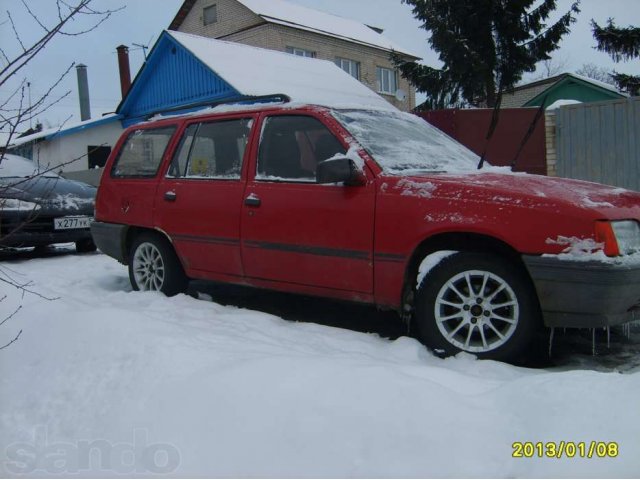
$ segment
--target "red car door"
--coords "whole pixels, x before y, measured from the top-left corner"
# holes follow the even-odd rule
[[[375,188],[371,177],[365,186],[323,185],[315,183],[315,167],[318,162],[346,152],[345,146],[319,118],[309,115],[285,115],[266,116],[263,120],[261,140],[244,195],[242,219],[242,254],[245,276],[257,279],[365,293],[370,294],[373,289],[373,268],[372,264]]]
[[[211,278],[205,272],[237,277],[242,275],[242,265],[240,253],[240,216],[245,182],[243,178],[243,164],[254,118],[246,117],[190,123],[185,130],[164,178],[160,182],[156,195],[156,211],[154,224],[170,237],[189,275],[193,277]]]
[[[146,128],[131,129],[127,136],[120,140],[115,150],[117,155],[110,169],[102,174],[110,178],[101,183],[97,209],[104,218],[109,218],[111,222],[115,223],[148,228],[152,228],[152,218],[153,204],[158,184],[156,179],[159,175],[159,170],[163,161],[166,151],[171,148],[172,140],[177,129],[176,123]]]

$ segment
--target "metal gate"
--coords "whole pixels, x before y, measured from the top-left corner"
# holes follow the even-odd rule
[[[640,191],[640,97],[619,100],[566,106],[557,110],[556,128],[557,154],[557,172],[558,176],[592,181]]]

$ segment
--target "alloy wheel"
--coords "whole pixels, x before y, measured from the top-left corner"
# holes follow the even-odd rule
[[[165,278],[165,267],[163,258],[157,247],[153,243],[145,242],[139,245],[135,251],[133,259],[133,272],[136,283],[140,290],[145,291],[161,291]]]
[[[444,284],[436,296],[434,312],[437,327],[445,339],[452,345],[464,351],[475,353],[489,352],[505,344],[516,330],[520,314],[518,299],[513,289],[505,280],[491,272],[478,270],[468,270],[455,275]]]

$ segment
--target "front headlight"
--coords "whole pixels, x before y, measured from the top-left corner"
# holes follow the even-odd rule
[[[607,256],[629,255],[640,251],[640,224],[636,221],[602,221],[596,223],[596,240],[604,245],[604,251]]]
[[[0,214],[7,211],[14,212],[18,211],[23,212],[38,211],[41,207],[39,204],[18,199],[10,198],[0,198]]]

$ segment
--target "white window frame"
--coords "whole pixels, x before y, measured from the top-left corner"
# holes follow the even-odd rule
[[[336,57],[336,62],[335,60],[336,65],[356,79],[360,81],[360,62],[346,58],[342,57]]]
[[[316,58],[316,52],[296,47],[288,46],[286,48],[286,52],[294,55],[309,58]]]
[[[218,19],[217,4],[213,4],[203,8],[203,14],[202,19],[204,27],[205,26],[214,24],[218,22]],[[207,12],[213,12],[213,19],[214,20],[208,21],[207,16]]]
[[[394,95],[398,89],[398,80],[397,71],[392,69],[387,68],[378,66],[376,70],[377,88],[379,93]]]

